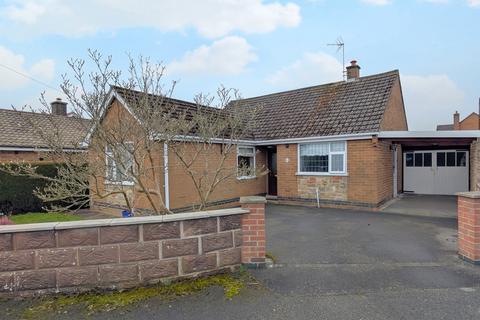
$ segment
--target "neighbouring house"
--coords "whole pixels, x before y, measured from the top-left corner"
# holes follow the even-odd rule
[[[46,132],[50,131],[54,134],[59,134],[62,138],[61,140],[66,151],[76,151],[78,148],[78,142],[83,140],[88,130],[89,124],[89,120],[78,118],[67,113],[67,103],[58,98],[51,103],[52,114],[20,111],[5,109],[0,109],[0,162],[17,161],[39,162],[48,161],[48,155],[49,147],[39,132]]]
[[[454,130],[479,130],[480,128],[480,119],[479,115],[475,112],[473,112],[465,118],[464,119],[460,121],[460,115],[457,110],[453,115],[453,123],[449,124],[437,125],[437,131]]]

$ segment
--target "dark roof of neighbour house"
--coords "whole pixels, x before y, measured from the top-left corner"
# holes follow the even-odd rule
[[[61,135],[64,148],[76,148],[83,140],[88,130],[90,122],[89,120],[76,117],[72,117],[42,113],[19,111],[8,109],[0,109],[0,147],[21,148],[47,148],[48,144],[39,132],[50,132],[55,135],[57,130]]]
[[[445,124],[443,125],[437,125],[437,126],[436,130],[439,131],[445,131],[454,130],[454,125],[452,124]]]
[[[259,107],[254,132],[254,139],[262,140],[336,135],[375,132],[380,131],[380,127],[393,87],[399,76],[398,70],[363,77],[354,80],[337,82],[250,98],[238,101],[239,107],[250,108]]]

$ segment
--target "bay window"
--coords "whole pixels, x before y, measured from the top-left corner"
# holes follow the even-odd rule
[[[299,157],[299,174],[346,174],[346,141],[340,141],[338,142],[325,142],[317,143],[299,144],[298,159]]]

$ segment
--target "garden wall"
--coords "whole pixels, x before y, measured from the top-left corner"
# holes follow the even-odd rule
[[[7,226],[0,226],[0,294],[14,294],[48,292],[66,292],[102,288],[124,288],[153,283],[168,279],[195,277],[207,273],[215,273],[233,269],[242,263],[253,264],[260,264],[264,262],[265,249],[264,214],[265,199],[256,197],[241,199],[243,208],[239,208],[146,217],[109,219]]]

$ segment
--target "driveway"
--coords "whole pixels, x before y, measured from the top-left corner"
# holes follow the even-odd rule
[[[422,216],[445,218],[457,218],[457,197],[449,195],[428,195],[406,194],[400,194],[399,197],[389,202],[382,210],[383,212]]]
[[[480,319],[480,268],[469,265],[459,260],[456,255],[456,223],[454,219],[423,217],[346,210],[322,209],[269,205],[267,212],[267,229],[268,251],[276,257],[277,263],[273,268],[251,271],[262,284],[262,288],[249,288],[231,301],[226,301],[220,288],[214,288],[202,293],[168,302],[153,298],[126,309],[95,315],[91,318],[106,319],[338,319]],[[84,315],[60,314],[58,319],[82,319]]]

